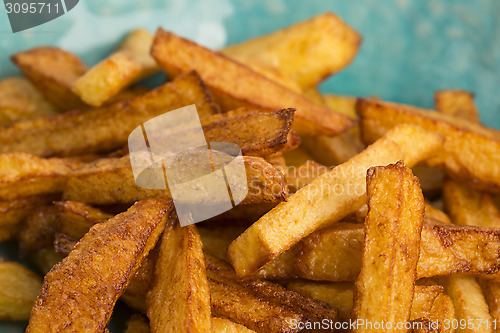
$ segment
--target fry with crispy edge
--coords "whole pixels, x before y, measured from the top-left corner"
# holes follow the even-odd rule
[[[90,69],[71,85],[71,91],[81,98],[86,103],[95,107],[100,106],[128,86],[137,81],[154,73],[158,68],[156,63],[149,53],[153,41],[153,37],[148,31],[141,29],[136,29],[129,34],[117,51]]]
[[[164,228],[167,215],[174,205],[171,200],[153,199],[138,202],[125,212],[116,216],[105,223],[95,225],[79,242],[73,251],[60,263],[53,267],[45,277],[43,285],[32,311],[27,332],[59,332],[63,330],[75,331],[102,332],[106,327],[117,299],[125,290],[130,280],[155,244]]]
[[[405,328],[397,328],[398,323],[406,323],[410,318],[420,246],[420,238],[424,217],[424,198],[418,180],[402,162],[386,166],[372,167],[367,171],[367,181],[368,213],[364,223],[365,235],[361,264],[361,270],[355,285],[353,312],[353,320],[360,320],[372,323],[392,323],[392,327],[387,326],[385,332],[405,332]],[[354,328],[354,332],[369,332],[373,330],[362,324]]]
[[[479,121],[479,112],[474,103],[474,94],[470,92],[462,90],[442,90],[436,92],[434,96],[434,102],[437,110],[444,113],[473,122],[478,123]]]
[[[168,218],[166,227],[162,237],[158,257],[155,268],[154,277],[146,297],[147,311],[152,333],[171,332],[188,332],[193,333],[198,332],[202,333],[211,331],[211,319],[210,294],[205,269],[205,264],[201,239],[194,224],[181,227],[176,215],[173,211]]]
[[[361,40],[361,36],[344,22],[341,18],[332,13],[328,12],[272,33],[248,40],[240,44],[229,46],[221,51],[225,54],[238,57],[245,56],[256,60],[273,67],[280,73],[296,82],[302,87],[308,88],[317,84],[333,73],[337,72],[349,64],[357,53]]]
[[[211,99],[199,76],[192,72],[181,76],[175,80],[144,94],[127,101],[114,103],[110,105],[91,110],[77,111],[16,123],[9,126],[0,128],[0,153],[15,152],[25,152],[40,156],[67,155],[75,155],[109,151],[125,146],[130,132],[147,120],[164,113],[188,105],[195,104],[200,117],[217,113],[218,109]]]
[[[17,53],[12,56],[11,60],[18,66],[20,70],[46,98],[60,109],[64,111],[83,108],[87,107],[85,103],[76,95],[71,90],[71,85],[81,76],[87,71],[87,67],[76,55],[56,47],[40,47]]]
[[[490,191],[500,191],[500,141],[500,133],[492,129],[446,114],[418,108],[406,105],[363,99],[359,99],[357,105],[357,111],[360,118],[360,123],[363,141],[368,144],[376,140],[393,127],[403,123],[409,123],[421,126],[430,131],[442,134],[445,138],[444,143],[436,154],[425,161],[427,165],[445,170],[450,176],[460,181],[465,181],[475,188]]]
[[[263,216],[234,241],[230,245],[228,249],[228,257],[239,276],[246,276],[253,273],[270,261],[318,228],[338,221],[362,207],[366,200],[366,170],[375,165],[383,165],[403,160],[406,165],[410,166],[427,157],[442,143],[442,139],[439,135],[428,132],[418,126],[404,125],[395,129],[346,163],[338,166],[301,189]]]
[[[334,135],[343,132],[352,126],[354,122],[346,116],[329,110],[324,106],[313,103],[303,96],[286,88],[278,83],[270,80],[246,66],[219,53],[212,51],[160,28],[156,34],[151,53],[158,63],[168,74],[174,77],[190,70],[196,70],[214,95],[215,100],[223,110],[230,110],[240,107],[246,107],[260,109],[264,111],[271,111],[288,107],[293,107],[297,109],[293,127],[300,135],[321,133]]]
[[[82,237],[86,233],[87,233],[92,226],[98,223],[102,223],[112,217],[111,215],[104,212],[99,209],[80,202],[70,201],[59,201],[54,203],[54,205],[57,209],[58,213],[58,217],[55,226],[58,231],[67,235],[70,237],[78,239]]]

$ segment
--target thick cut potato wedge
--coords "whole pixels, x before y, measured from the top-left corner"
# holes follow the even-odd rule
[[[106,328],[116,301],[125,290],[130,280],[155,244],[164,228],[167,215],[173,207],[172,201],[157,199],[138,202],[127,211],[114,217],[105,223],[95,225],[79,242],[73,251],[45,276],[44,283],[33,308],[27,332],[59,332],[63,330],[76,331],[101,332]],[[117,253],[121,254],[117,259]]]
[[[313,103],[303,96],[290,90],[279,84],[270,80],[246,66],[219,53],[212,51],[160,28],[156,34],[152,49],[152,55],[169,76],[176,76],[191,70],[196,70],[213,94],[216,101],[224,111],[231,110],[240,107],[256,108],[265,111],[271,111],[288,107],[293,107],[297,109],[293,127],[300,135],[307,134],[311,135],[320,133],[333,135],[345,131],[354,124],[352,120],[346,116],[330,111],[324,106]]]
[[[65,111],[76,109],[87,108],[86,104],[76,95],[71,90],[72,84],[88,70],[87,66],[75,55],[61,49],[53,47],[40,47],[14,54],[10,59],[18,66],[20,70],[47,99],[61,110]]]
[[[384,165],[402,160],[410,166],[427,157],[442,143],[442,138],[438,135],[428,132],[417,126],[405,125],[390,132],[384,137],[347,162],[324,174],[288,198],[287,202],[281,203],[258,220],[231,244],[228,250],[228,257],[239,276],[246,276],[252,274],[267,263],[273,260],[280,254],[311,233],[316,229],[338,221],[361,208],[366,201],[366,172],[371,166]]]
[[[332,13],[325,13],[270,34],[252,39],[237,45],[230,46],[221,52],[230,56],[245,56],[253,58],[274,67],[284,75],[291,78],[302,87],[309,87],[314,86],[330,75],[339,71],[352,61],[358,50],[361,40],[361,36],[338,17]]]
[[[227,319],[219,318],[214,317],[213,319],[212,317],[212,332],[215,333],[255,333],[255,331],[249,329],[241,325],[237,324],[232,321]]]
[[[0,200],[11,200],[31,196],[52,194],[61,192],[67,179],[67,175],[83,164],[75,159],[67,159],[53,158],[47,159],[41,158],[25,153],[14,153],[12,154],[0,154]]]
[[[65,234],[72,238],[79,239],[86,233],[87,233],[92,226],[98,223],[102,223],[112,217],[110,214],[105,213],[99,209],[93,207],[80,202],[68,201],[59,201],[54,203],[54,204],[58,211],[58,218],[56,224],[56,229],[60,232]]]
[[[404,123],[409,123],[419,125],[430,131],[442,134],[446,139],[438,153],[426,160],[428,166],[441,168],[454,178],[460,181],[466,181],[473,187],[489,191],[500,191],[500,132],[445,114],[405,105],[362,99],[358,99],[357,110],[359,115],[363,141],[368,144],[374,141],[395,126]]]
[[[365,221],[365,236],[361,264],[361,270],[355,285],[353,312],[354,319],[375,323],[392,323],[392,327],[387,327],[386,332],[405,332],[404,328],[397,328],[398,323],[406,323],[410,318],[420,247],[420,239],[424,216],[424,198],[418,180],[402,162],[385,166],[373,167],[368,170],[367,179],[368,214]],[[353,331],[358,332],[371,332],[366,326],[360,325]]]
[[[156,263],[154,277],[146,297],[147,313],[150,320],[151,332],[177,332],[202,333],[211,331],[211,319],[210,294],[206,274],[204,257],[202,249],[203,246],[195,225],[189,225],[185,227],[181,227],[176,214],[172,213],[169,218],[161,240],[158,259]]]
[[[458,321],[458,327],[455,331],[463,333],[468,332],[473,333],[491,333],[495,332],[495,325],[492,317],[489,312],[489,309],[480,287],[476,280],[473,276],[454,275],[444,277],[439,281],[444,287],[446,292],[451,298],[454,304],[456,317]]]
[[[218,112],[217,106],[213,102],[199,77],[194,73],[188,73],[171,82],[128,101],[115,103],[110,105],[92,110],[77,111],[46,118],[40,118],[35,120],[20,122],[7,127],[0,128],[0,141],[4,144],[0,145],[0,153],[15,152],[25,152],[40,156],[65,155],[75,155],[109,151],[126,146],[130,132],[144,122],[163,113],[188,105],[195,104],[201,118]]]
[[[417,277],[422,278],[457,273],[485,274],[494,275],[500,268],[500,230],[474,227],[466,227],[450,225],[436,225],[424,224],[421,235],[420,254],[417,269]],[[346,281],[354,281],[358,276],[361,265],[361,255],[364,237],[363,228],[361,224],[340,223],[334,227],[316,232],[301,242],[301,251],[296,258],[296,265],[300,276],[307,279],[341,282]]]
[[[301,324],[312,323],[320,323],[324,320],[336,322],[337,312],[329,307],[326,303],[309,298],[262,279],[255,278],[239,279],[230,265],[211,256],[206,254],[207,276],[209,280],[213,316],[227,318],[239,324],[243,325],[260,333],[287,332],[299,332]],[[311,332],[330,332],[331,330],[312,329]]]
[[[12,77],[0,81],[0,125],[5,125],[22,120],[57,114],[57,109],[48,102],[41,94],[27,79],[18,77]]]
[[[0,260],[0,320],[28,320],[37,295],[42,285],[42,279],[37,275],[24,266],[18,263]]]
[[[63,196],[64,200],[78,201],[90,204],[101,204],[130,203],[141,199],[158,197],[171,198],[171,194],[168,188],[164,190],[145,189],[138,186],[135,181],[130,163],[129,155],[120,159],[116,158],[102,159],[84,166],[72,173],[67,181]],[[243,161],[247,175],[248,194],[242,203],[278,202],[287,197],[287,185],[282,173],[260,157],[243,156],[236,159]],[[185,165],[193,170],[194,170],[193,165]]]
[[[133,314],[127,321],[126,326],[124,333],[149,333],[150,331],[149,323],[146,318],[142,316],[137,314]]]
[[[439,111],[466,120],[477,123],[479,122],[479,112],[474,103],[474,95],[470,92],[462,90],[444,90],[440,91],[437,91],[434,96],[434,100],[436,108]]]
[[[155,72],[158,68],[156,63],[149,53],[153,40],[153,36],[145,30],[138,29],[131,32],[123,43],[116,52],[93,67],[74,82],[71,87],[72,92],[81,98],[86,103],[95,107],[100,106],[128,86]]]

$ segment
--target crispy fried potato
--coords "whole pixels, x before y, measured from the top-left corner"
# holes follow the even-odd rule
[[[142,316],[137,314],[133,314],[127,321],[126,326],[126,328],[124,333],[149,333],[150,331],[149,323],[146,318]]]
[[[417,277],[422,278],[457,273],[483,273],[493,275],[500,269],[500,246],[498,242],[500,238],[500,231],[495,229],[488,229],[447,225],[436,225],[424,224],[421,235],[420,252],[417,268]],[[312,280],[321,280],[338,282],[355,280],[359,273],[361,265],[361,252],[364,237],[363,228],[361,224],[341,223],[335,226],[314,233],[301,242],[301,252],[297,254],[296,266],[301,277]]]
[[[267,35],[255,38],[242,43],[225,48],[222,52],[230,56],[246,56],[254,58],[275,67],[286,76],[291,78],[302,87],[309,87],[314,86],[330,75],[339,71],[350,63],[356,54],[361,42],[361,36],[344,22],[340,17],[328,12]]]
[[[351,135],[350,133],[343,133],[336,136],[327,136],[323,135],[313,136],[306,136],[302,137],[302,146],[312,155],[314,159],[323,164],[332,167],[346,162],[361,152],[364,147],[359,144]]]
[[[260,333],[285,332],[295,332],[300,330],[298,325],[309,323],[319,323],[323,320],[331,320],[335,322],[337,318],[337,312],[329,307],[326,303],[309,298],[262,279],[255,278],[239,279],[232,268],[227,264],[209,255],[205,255],[207,274],[211,294],[212,312],[214,316],[227,318],[239,324],[243,325]],[[316,332],[321,330],[311,330]]]
[[[339,95],[329,94],[323,94],[323,100],[327,107],[331,109],[346,115],[354,119],[358,118],[357,117],[356,111],[356,107],[357,97],[352,97]]]
[[[71,251],[73,251],[73,250],[76,245],[78,241],[78,239],[72,238],[65,234],[61,233],[56,233],[54,237],[54,248],[56,253],[64,257],[68,256]]]
[[[93,207],[80,202],[70,201],[59,201],[54,203],[54,204],[58,211],[58,218],[56,224],[56,229],[72,238],[78,239],[82,237],[94,224],[101,223],[112,217],[112,215],[105,213],[99,209]]]
[[[434,99],[435,105],[437,110],[444,113],[473,122],[478,123],[479,121],[479,112],[474,103],[474,94],[467,91],[461,90],[443,90],[435,92]]]
[[[126,212],[116,216],[105,223],[95,225],[80,241],[74,250],[60,263],[55,266],[45,277],[43,285],[32,311],[27,332],[58,332],[62,330],[67,330],[100,332],[104,330],[110,318],[112,310],[117,299],[125,290],[131,278],[139,267],[143,259],[154,246],[164,228],[167,214],[173,207],[172,201],[157,199],[138,202]],[[119,259],[115,261],[116,253],[120,253]]]
[[[357,110],[361,120],[360,124],[362,132],[363,142],[368,143],[372,142],[384,134],[388,130],[401,123],[411,123],[420,125],[430,131],[442,134],[446,139],[438,153],[426,160],[427,165],[445,170],[454,179],[467,181],[470,185],[476,188],[491,191],[500,191],[500,137],[500,132],[445,114],[393,103],[373,101],[364,99],[358,99]]]
[[[368,213],[365,222],[365,235],[361,263],[361,270],[355,285],[353,312],[353,317],[357,320],[361,319],[370,322],[392,322],[393,328],[387,327],[386,332],[405,331],[394,327],[399,323],[408,321],[410,318],[420,246],[420,238],[424,217],[424,199],[418,180],[402,162],[386,166],[372,167],[367,171],[367,181]],[[371,330],[362,326],[353,330],[359,332],[367,332]]]
[[[484,296],[488,305],[490,313],[494,320],[499,321],[500,319],[500,282],[492,281],[485,279],[478,278],[478,282],[481,287]]]
[[[56,264],[60,262],[64,258],[56,253],[53,246],[44,248],[40,249],[35,252],[30,254],[29,259],[38,269],[43,275],[47,274],[52,268]]]
[[[158,197],[171,198],[170,190],[154,190],[141,188],[135,182],[130,163],[129,155],[122,158],[102,159],[84,166],[72,173],[67,181],[63,196],[64,200],[70,200],[84,202],[90,204],[101,204],[130,203],[141,199]],[[236,157],[244,162],[247,174],[248,194],[243,203],[274,202],[282,200],[287,194],[287,186],[283,174],[274,167],[261,158],[250,156]],[[186,166],[193,172],[195,163]],[[216,154],[212,151],[213,158]]]
[[[228,249],[228,256],[238,275],[245,276],[253,273],[316,229],[338,221],[362,207],[366,199],[366,170],[372,166],[393,163],[402,160],[410,166],[425,158],[435,150],[442,142],[442,138],[438,135],[430,133],[417,126],[405,125],[390,132],[384,137],[349,161],[324,174],[288,198],[287,202],[281,203],[257,221],[233,242]]]
[[[81,98],[84,102],[95,107],[100,106],[128,86],[155,72],[158,68],[156,63],[149,53],[153,40],[153,36],[145,30],[138,29],[131,32],[117,51],[90,69],[73,83],[71,87],[72,92]]]
[[[46,100],[40,93],[27,79],[18,77],[12,77],[0,80],[0,125],[6,125],[20,120],[31,119],[43,116],[53,115],[57,113],[57,109]]]
[[[452,275],[441,278],[440,282],[444,287],[446,292],[452,299],[455,309],[455,314],[459,324],[456,332],[492,333],[495,331],[492,317],[489,312],[488,306],[483,295],[480,287],[473,276],[455,275]]]
[[[258,113],[255,112],[246,114],[209,117],[203,118],[201,122],[207,142],[215,141],[220,142],[231,142],[237,144],[240,148],[243,154],[257,156],[266,156],[274,153],[283,150],[288,140],[288,137],[294,116],[295,109],[285,109],[274,112]],[[212,121],[211,118],[217,119]]]
[[[299,147],[295,149],[283,153],[287,165],[291,167],[295,167],[296,168],[305,163],[309,160],[313,160],[313,157],[306,151],[303,148]]]
[[[121,102],[89,111],[77,111],[51,117],[21,122],[0,129],[0,141],[4,144],[0,145],[0,153],[15,152],[25,152],[40,156],[65,155],[75,155],[109,151],[120,148],[126,145],[130,132],[145,121],[169,111],[191,104],[195,104],[201,117],[218,112],[217,106],[212,101],[200,78],[194,73],[188,73],[173,81],[129,101]]]
[[[21,264],[15,262],[11,262],[0,260],[0,320],[28,320],[37,295],[42,285],[42,281],[40,277]]]
[[[161,242],[153,280],[146,297],[147,313],[150,323],[151,332],[211,332],[211,320],[210,295],[206,274],[205,263],[202,248],[203,246],[195,225],[181,227],[176,214],[172,213],[169,217]]]
[[[287,177],[288,185],[291,191],[294,192],[303,187],[311,183],[315,179],[326,173],[331,170],[330,168],[325,166],[318,163],[313,160],[307,160],[304,164],[300,165],[296,168],[290,168]]]
[[[443,224],[448,225],[453,224],[448,216],[448,215],[439,209],[426,202],[425,205],[425,216],[424,223],[429,224]]]
[[[16,237],[22,229],[22,223],[29,214],[39,206],[49,203],[52,198],[50,196],[46,197],[42,196],[31,197],[23,198],[10,201],[0,201],[0,242],[6,241]]]
[[[75,55],[61,49],[53,47],[39,47],[33,49],[17,53],[12,56],[11,60],[18,66],[21,71],[46,98],[53,104],[63,111],[86,108],[86,104],[76,95],[71,90],[72,84],[88,70],[87,66]]]
[[[500,228],[500,214],[490,194],[472,189],[465,184],[448,180],[444,183],[443,194],[445,209],[454,223],[459,225],[478,226],[487,228],[491,227]]]
[[[241,325],[237,324],[232,321],[227,319],[219,318],[214,317],[213,319],[212,317],[212,332],[217,333],[255,333],[255,331],[249,329]]]
[[[67,159],[53,158],[47,159],[41,158],[25,153],[14,153],[12,154],[0,154],[0,200],[11,200],[30,196],[57,193],[61,192],[67,179],[69,173],[83,164],[75,159]]]
[[[290,90],[279,84],[268,79],[247,67],[220,54],[198,45],[191,41],[181,38],[170,32],[166,32],[160,28],[156,34],[152,49],[152,55],[167,74],[174,77],[190,70],[196,70],[213,93],[216,101],[224,111],[231,110],[240,107],[256,108],[265,111],[271,111],[288,107],[293,107],[297,109],[293,127],[300,135],[321,133],[334,135],[344,131],[353,125],[353,121],[346,116],[333,112],[320,105],[311,102],[305,97]]]
[[[226,255],[227,248],[231,242],[236,238],[244,231],[244,227],[240,226],[229,226],[222,228],[216,228],[214,227],[210,228],[210,223],[207,227],[198,227],[198,232],[201,238],[203,245],[203,251],[221,260],[228,262]]]
[[[24,257],[31,253],[36,252],[36,251],[53,245],[54,235],[56,231],[56,225],[58,217],[57,210],[54,206],[41,206],[33,210],[26,218],[22,229],[19,234],[18,240],[19,244],[19,256]]]

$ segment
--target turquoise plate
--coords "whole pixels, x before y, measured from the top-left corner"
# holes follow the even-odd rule
[[[461,88],[475,92],[483,123],[500,129],[500,20],[500,2],[494,0],[456,1],[366,0],[353,1],[335,0],[275,0],[271,1],[219,0],[180,0],[120,1],[81,0],[73,9],[55,20],[22,32],[12,34],[5,8],[0,5],[0,77],[19,74],[9,60],[9,55],[17,51],[41,45],[57,45],[77,54],[90,65],[107,56],[128,31],[139,26],[152,31],[161,26],[212,48],[218,48],[275,30],[325,11],[334,11],[363,35],[363,44],[354,62],[346,69],[322,84],[321,91],[358,96],[379,96],[383,99],[432,108],[434,91],[447,88]],[[21,332],[26,323],[0,323],[0,332]],[[3,246],[0,250],[0,256],[15,258],[15,248]]]

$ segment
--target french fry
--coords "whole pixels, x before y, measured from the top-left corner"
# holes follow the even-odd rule
[[[133,314],[127,321],[126,326],[125,333],[149,333],[150,331],[149,323],[146,318],[142,316],[137,314]]]
[[[55,158],[45,159],[25,153],[14,153],[12,154],[0,154],[0,200],[10,200],[37,195],[61,193],[69,173],[83,164],[74,159],[65,159]]]
[[[56,231],[56,225],[58,217],[56,208],[52,206],[41,206],[34,209],[27,216],[24,222],[24,226],[20,232],[18,237],[19,247],[19,253],[21,257],[25,257],[30,254],[39,250],[53,245],[54,235]]]
[[[357,97],[352,97],[339,95],[329,94],[322,95],[325,105],[329,108],[336,111],[346,115],[354,119],[358,118],[357,117],[356,111],[356,107]]]
[[[87,233],[92,226],[98,223],[102,223],[112,217],[110,214],[105,213],[99,209],[93,207],[80,202],[68,201],[60,201],[53,203],[58,211],[58,218],[56,224],[56,229],[60,232],[65,234],[72,238],[79,239],[86,233]]]
[[[145,30],[138,29],[131,32],[116,52],[93,67],[74,82],[71,87],[72,92],[78,96],[86,103],[95,107],[100,106],[128,86],[154,73],[158,68],[156,63],[149,53],[153,40],[153,36]]]
[[[45,277],[43,285],[32,311],[27,332],[54,332],[63,330],[84,330],[98,332],[104,330],[110,318],[112,310],[117,299],[125,290],[131,278],[139,267],[143,259],[154,246],[164,228],[167,214],[172,209],[173,205],[171,201],[157,199],[138,202],[126,212],[116,216],[105,223],[97,224],[82,238],[74,250],[61,263],[56,265]],[[119,260],[114,260],[117,252],[120,253]]]
[[[313,160],[308,160],[303,164],[295,168],[291,168],[288,173],[287,178],[288,184],[292,192],[294,192],[303,187],[309,184],[317,178],[330,170],[330,168],[325,166],[318,163]]]
[[[71,91],[71,87],[74,82],[88,70],[87,66],[75,55],[61,49],[53,47],[40,47],[17,53],[12,56],[11,60],[18,66],[21,71],[46,98],[53,104],[63,111],[86,108],[86,104],[76,95]]]
[[[429,224],[443,224],[448,225],[453,224],[448,216],[448,215],[439,209],[436,208],[430,204],[426,202],[425,205],[425,218],[424,223]]]
[[[302,87],[309,87],[314,86],[330,75],[339,71],[350,63],[356,54],[361,42],[361,36],[338,17],[331,13],[325,13],[265,36],[258,37],[236,45],[226,48],[222,52],[230,56],[246,56],[254,58],[270,65],[276,66],[278,70],[286,76],[291,78]]]
[[[443,171],[435,168],[432,168],[422,163],[420,163],[412,168],[414,175],[418,177],[421,185],[422,190],[426,198],[433,198],[440,197],[442,191],[445,174]]]
[[[444,113],[463,119],[473,122],[478,123],[479,121],[479,113],[474,103],[474,94],[467,91],[461,90],[442,90],[436,92],[434,96],[435,105],[437,110]]]
[[[255,331],[249,329],[241,325],[237,324],[232,321],[227,319],[219,318],[214,317],[213,319],[212,317],[212,332],[217,333],[255,333]]]
[[[403,123],[411,123],[420,125],[430,131],[442,134],[446,139],[438,153],[426,160],[426,164],[432,167],[437,167],[444,170],[451,176],[460,181],[466,181],[474,188],[490,191],[500,191],[500,169],[496,166],[500,164],[500,135],[497,131],[445,114],[399,104],[360,99],[357,104],[357,110],[361,120],[360,124],[362,133],[362,139],[366,144],[374,141],[396,125]]]
[[[299,148],[293,149],[294,150],[284,152],[284,157],[287,165],[293,167],[298,167],[303,164],[307,162],[309,160],[313,160],[313,157],[301,147],[297,147]]]
[[[424,224],[421,235],[420,254],[417,269],[417,278],[431,277],[456,273],[462,273],[494,275],[500,268],[500,245],[496,245],[500,237],[500,230],[448,225],[438,225]],[[319,280],[339,282],[346,281],[354,281],[358,276],[361,265],[361,252],[364,236],[362,224],[340,223],[335,226],[317,232],[308,237],[301,242],[301,250],[296,259],[296,266],[301,277],[312,280]]]
[[[54,237],[54,248],[56,253],[64,257],[68,256],[71,251],[73,250],[76,245],[78,241],[78,239],[72,238],[65,234],[61,233],[56,233]]]
[[[41,278],[24,266],[18,263],[5,261],[0,261],[0,320],[28,320],[38,292],[41,288],[42,282]]]
[[[226,255],[227,248],[231,242],[239,235],[244,231],[244,228],[240,226],[228,226],[223,228],[198,227],[198,232],[201,238],[203,245],[203,251],[221,260],[228,262]]]
[[[478,281],[489,308],[490,315],[498,322],[500,319],[500,304],[498,300],[500,299],[500,282],[488,280],[489,279],[483,279],[479,278]]]
[[[4,144],[0,145],[0,153],[17,152],[25,152],[40,156],[67,155],[75,155],[109,151],[123,147],[127,142],[130,132],[145,121],[169,111],[192,104],[196,105],[200,117],[213,114],[218,112],[199,77],[194,73],[188,73],[173,81],[131,100],[114,104],[89,111],[78,111],[62,114],[48,118],[42,118],[17,123],[7,127],[0,128],[0,141]]]
[[[486,302],[479,285],[473,276],[455,275],[449,275],[439,281],[444,287],[446,292],[452,299],[455,309],[455,314],[459,324],[457,332],[492,333],[495,331],[492,317],[489,312],[488,304]]]
[[[395,326],[399,323],[406,323],[410,318],[420,246],[420,238],[424,217],[424,199],[418,180],[402,162],[385,166],[373,167],[368,170],[367,177],[368,214],[365,221],[365,235],[361,263],[361,269],[355,285],[353,312],[354,319],[381,323],[381,322],[392,323],[393,327],[387,327],[386,332],[406,331]],[[354,332],[368,332],[372,330],[362,326],[354,328]]]
[[[361,152],[364,148],[348,133],[342,133],[337,136],[330,136],[320,135],[316,136],[302,137],[302,146],[312,155],[314,159],[323,164],[332,167],[346,162]]]
[[[20,120],[31,119],[43,116],[53,115],[57,113],[56,108],[49,103],[41,94],[27,79],[18,77],[12,77],[0,81],[0,125],[6,125]]]
[[[159,197],[172,198],[169,189],[163,190],[154,190],[141,188],[135,182],[131,168],[129,156],[121,158],[102,159],[84,166],[72,173],[67,181],[63,196],[64,200],[78,201],[90,204],[100,204],[129,203],[142,199]],[[243,203],[274,202],[281,201],[287,194],[287,186],[283,174],[274,167],[261,158],[250,156],[237,157],[244,162],[247,174],[248,194]],[[184,165],[194,172],[196,163]],[[213,150],[211,155],[215,160],[216,154]]]
[[[189,225],[185,227],[181,227],[176,214],[172,213],[169,217],[161,242],[153,280],[146,297],[147,312],[150,323],[151,332],[211,332],[211,321],[210,294],[205,269],[205,263],[202,248],[203,246],[195,225]]]
[[[365,177],[367,169],[375,165],[384,165],[402,160],[410,166],[427,157],[442,143],[442,138],[438,135],[430,133],[417,126],[404,125],[390,132],[384,137],[349,161],[324,174],[288,198],[286,202],[281,203],[257,221],[233,242],[228,249],[228,257],[239,276],[246,276],[253,273],[316,229],[338,221],[362,207],[366,199],[366,181]]]
[[[293,126],[299,135],[321,133],[334,135],[344,131],[353,125],[353,121],[347,117],[331,111],[320,105],[310,102],[307,98],[288,89],[279,84],[268,79],[247,67],[220,54],[212,51],[180,37],[170,32],[166,32],[160,28],[156,34],[152,49],[152,54],[160,66],[172,77],[191,70],[196,70],[210,89],[216,101],[224,111],[231,110],[240,107],[256,108],[265,111],[271,111],[292,106],[297,109]],[[233,82],[238,82],[237,86]]]
[[[336,322],[338,312],[328,307],[326,303],[309,298],[288,290],[276,284],[263,280],[254,278],[239,280],[231,266],[209,255],[205,255],[207,274],[211,294],[212,312],[214,316],[226,318],[254,330],[259,333],[288,332],[294,332],[299,331],[298,325],[317,324],[325,320]],[[319,330],[316,325],[313,332],[329,332],[333,330]]]

